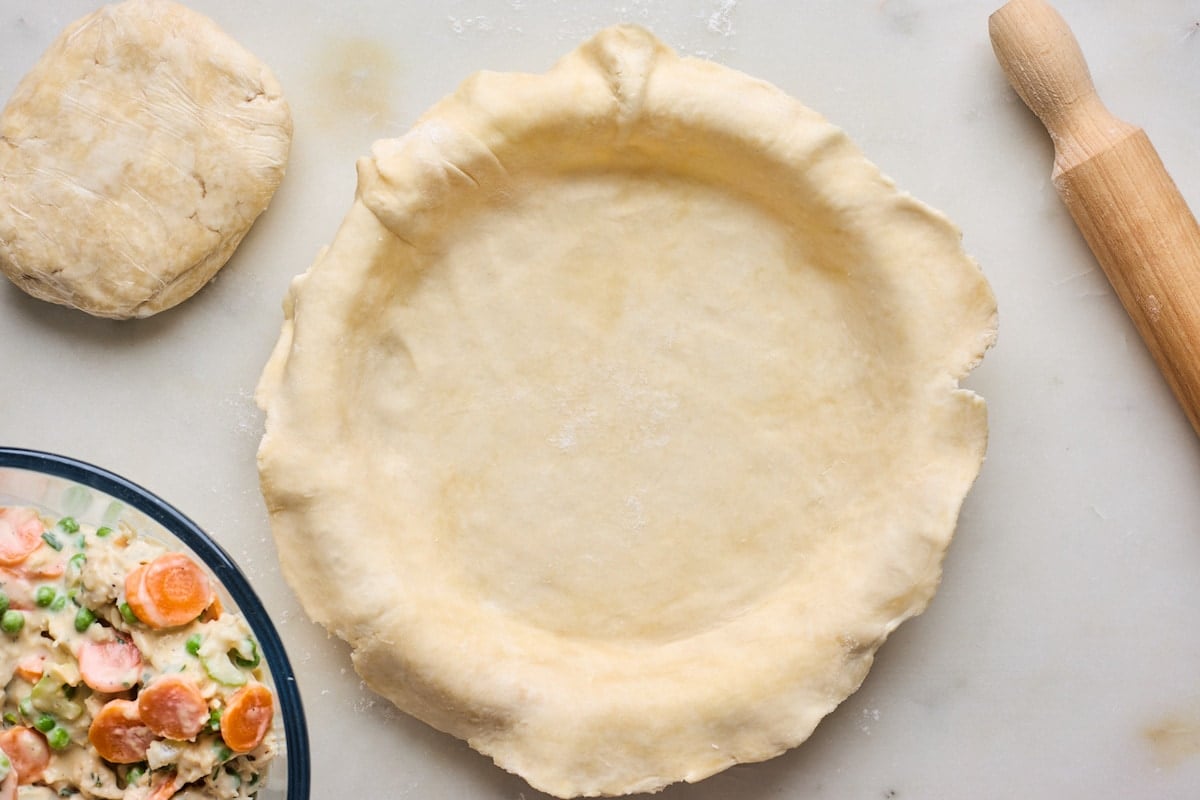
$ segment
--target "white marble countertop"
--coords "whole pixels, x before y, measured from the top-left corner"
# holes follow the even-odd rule
[[[6,282],[0,284],[0,443],[67,453],[117,471],[167,498],[213,533],[239,561],[270,609],[295,664],[309,719],[313,750],[313,797],[534,798],[541,795],[460,743],[400,714],[359,684],[344,646],[307,620],[279,574],[256,479],[254,455],[263,422],[251,394],[279,327],[283,289],[332,236],[353,195],[355,161],[376,138],[399,134],[428,106],[476,69],[540,71],[603,25],[622,20],[643,24],[685,53],[712,58],[775,83],[842,126],[899,185],[952,217],[994,286],[1000,304],[1000,342],[967,383],[990,401],[991,435],[987,463],[966,504],[939,594],[926,614],[902,627],[884,647],[867,682],[798,749],[765,764],[737,767],[695,786],[672,787],[662,796],[676,800],[795,798],[1186,798],[1200,794],[1200,446],[1048,182],[1052,145],[1007,85],[989,49],[986,20],[995,5],[977,0],[675,0],[456,0],[452,2],[194,0],[202,9],[273,67],[291,100],[297,131],[289,173],[271,208],[216,280],[186,304],[146,321],[112,323],[30,299]],[[1145,127],[1193,208],[1200,208],[1200,6],[1185,0],[1115,3],[1060,0],[1111,110]],[[94,6],[82,0],[4,0],[0,5],[0,97],[5,97],[60,29]]]

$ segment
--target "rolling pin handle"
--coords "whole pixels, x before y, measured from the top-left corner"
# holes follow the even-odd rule
[[[1108,112],[1097,93],[1086,60],[1072,31],[1058,12],[1044,0],[1012,0],[989,17],[989,31],[995,54],[1010,82],[1025,103],[1043,123],[1055,143],[1057,172],[1065,171],[1136,132],[1137,128],[1116,118]]]

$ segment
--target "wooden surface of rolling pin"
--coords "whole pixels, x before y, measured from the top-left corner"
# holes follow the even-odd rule
[[[1113,116],[1099,99],[1081,50],[1063,18],[1043,0],[1013,0],[992,15],[988,24],[995,53],[1014,88],[1049,131],[1056,149],[1052,181],[1196,431],[1200,435],[1200,228],[1144,131]]]

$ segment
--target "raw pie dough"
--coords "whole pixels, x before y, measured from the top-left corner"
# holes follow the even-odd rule
[[[351,644],[355,666],[370,686],[411,714],[464,740],[540,789],[562,797],[654,790],[676,780],[696,781],[733,764],[767,759],[797,744],[863,680],[876,649],[900,622],[922,611],[934,592],[960,505],[980,466],[987,434],[984,402],[956,385],[994,340],[995,298],[951,223],[891,185],[837,128],[769,85],[711,63],[679,58],[644,30],[624,27],[605,30],[543,75],[479,74],[430,111],[405,137],[379,142],[359,165],[359,194],[332,245],[288,292],[284,329],[259,386],[268,422],[258,460],[285,575],[311,616]]]
[[[19,85],[0,118],[0,270],[30,295],[110,318],[146,317],[179,303],[197,291],[224,265],[272,196],[284,174],[292,133],[290,112],[272,72],[207,18],[170,0],[131,0],[100,9],[67,28]]]

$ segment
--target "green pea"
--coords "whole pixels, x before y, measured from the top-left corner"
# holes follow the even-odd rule
[[[53,750],[62,750],[70,745],[70,733],[65,728],[59,727],[55,727],[46,734],[47,743]]]
[[[202,636],[199,634],[194,634],[185,641],[185,648],[188,653],[192,655],[197,655],[200,649],[202,642]]]
[[[0,630],[10,634],[16,634],[23,628],[25,620],[24,614],[18,610],[7,609],[0,616]]]
[[[2,590],[0,590],[0,614],[7,610],[8,610],[10,602],[9,598],[6,593]]]
[[[80,526],[76,519],[70,516],[62,517],[58,522],[58,526],[68,533],[75,533],[79,531]]]
[[[34,727],[43,733],[47,733],[54,729],[57,725],[55,718],[49,714],[44,713],[37,716],[34,722]]]
[[[27,696],[18,701],[18,708],[21,714],[27,719],[33,717],[34,710],[31,696]]]
[[[64,609],[68,601],[67,595],[61,594],[56,594],[49,606],[50,611],[60,611]]]
[[[81,633],[86,631],[96,620],[96,615],[92,610],[86,607],[80,607],[75,616],[74,625],[76,631]]]
[[[220,727],[220,722],[222,714],[222,709],[212,709],[209,715],[209,719],[207,725],[208,730],[214,732],[219,731]]]
[[[96,530],[96,536],[102,538],[107,536],[112,533],[112,529],[107,526],[102,526]]]
[[[138,624],[140,621],[127,602],[121,602],[118,607],[119,613],[127,624],[132,625]]]
[[[38,607],[49,607],[54,601],[58,594],[55,588],[51,586],[46,585],[38,587],[35,593],[35,602]]]

